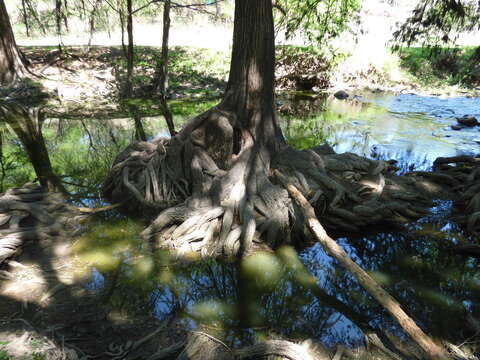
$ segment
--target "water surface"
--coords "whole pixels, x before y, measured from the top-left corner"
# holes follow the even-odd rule
[[[370,296],[317,245],[298,252],[291,248],[281,248],[274,254],[258,254],[242,264],[215,262],[180,264],[166,253],[152,251],[137,235],[147,225],[141,220],[127,219],[119,214],[111,213],[97,219],[75,244],[75,252],[87,265],[84,270],[89,275],[84,287],[95,293],[121,317],[150,316],[168,320],[182,327],[207,331],[231,344],[247,343],[273,336],[302,339],[315,338],[328,345],[339,343],[355,346],[363,342],[362,325],[385,330],[402,338],[403,334],[394,322]],[[281,99],[282,127],[288,140],[294,147],[305,148],[326,142],[338,152],[348,151],[373,158],[397,159],[404,171],[430,168],[436,157],[478,153],[478,128],[454,131],[449,127],[456,123],[455,117],[467,114],[480,116],[479,99],[459,98],[446,99],[404,95],[368,94],[347,101],[307,96],[285,97]],[[480,318],[480,274],[477,260],[454,255],[450,250],[452,245],[464,241],[466,236],[450,216],[451,203],[439,202],[431,215],[413,224],[401,232],[385,229],[376,233],[351,236],[338,239],[355,261],[367,270],[400,301],[410,315],[431,334],[458,344],[475,333],[475,320]],[[54,170],[60,175],[74,196],[74,201],[88,206],[103,205],[99,188],[113,160],[135,137],[134,122],[129,118],[104,120],[90,119],[47,119],[43,127],[43,135]],[[1,190],[31,180],[36,176],[21,143],[7,127],[3,126]],[[168,136],[163,117],[150,117],[142,121],[149,136]],[[175,119],[178,128],[189,117],[178,113]],[[190,102],[187,106],[199,109],[205,105]]]

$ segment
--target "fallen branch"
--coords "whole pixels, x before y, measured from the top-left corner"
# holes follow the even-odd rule
[[[122,204],[120,203],[118,204],[110,205],[98,208],[94,208],[80,207],[77,208],[80,213],[87,214],[94,214],[115,209],[121,206]]]
[[[427,335],[418,326],[403,310],[398,302],[387,292],[365,271],[350,258],[343,248],[336,243],[336,241],[330,238],[316,216],[313,208],[308,201],[295,186],[290,183],[278,170],[274,170],[274,175],[287,190],[291,197],[295,200],[302,210],[308,228],[327,253],[338,261],[355,277],[368,293],[372,296],[386,309],[405,331],[420,347],[431,360],[445,360],[451,358],[443,348],[437,344]]]

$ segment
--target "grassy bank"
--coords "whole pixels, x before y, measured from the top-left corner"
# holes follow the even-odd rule
[[[295,91],[324,91],[333,88],[387,90],[398,92],[413,91],[429,94],[445,94],[454,95],[463,94],[478,95],[480,83],[480,51],[474,48],[448,49],[435,53],[425,49],[407,47],[397,54],[383,48],[382,54],[341,54],[334,57],[325,55],[320,49],[312,47],[277,46],[276,92]],[[56,111],[66,114],[95,114],[98,118],[103,111],[106,117],[125,114],[125,102],[120,95],[126,76],[126,61],[121,47],[105,47],[97,46],[87,50],[83,47],[65,47],[63,52],[58,52],[55,47],[22,47],[32,64],[32,71],[44,77],[32,79],[53,96],[50,102]],[[196,110],[195,99],[209,100],[213,101],[220,98],[225,88],[230,68],[230,52],[224,50],[174,46],[170,52],[170,72],[168,97],[172,100],[183,99],[192,99],[190,112]],[[135,48],[134,89],[134,98],[150,101],[142,115],[152,116],[163,112],[158,103],[155,88],[157,73],[161,60],[159,47],[139,46]]]
[[[432,87],[463,86],[468,88],[480,86],[480,47],[472,47],[440,48],[405,48],[400,51],[398,55],[400,60],[401,67],[407,71],[415,80],[424,86]]]

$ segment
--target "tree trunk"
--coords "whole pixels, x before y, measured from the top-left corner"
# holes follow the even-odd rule
[[[45,26],[42,21],[38,18],[36,9],[33,7],[30,1],[31,0],[26,0],[26,4],[29,10],[30,14],[35,20],[41,31],[43,35],[46,35],[47,33]]]
[[[64,0],[64,5],[63,3],[64,9],[64,11],[62,11],[62,16],[65,28],[66,31],[69,32],[68,17],[68,4],[67,0]]]
[[[133,28],[133,17],[132,0],[127,0],[127,32],[128,36],[127,59],[127,73],[126,86],[125,93],[126,97],[132,97],[133,93],[133,77],[134,55]]]
[[[267,0],[256,1],[252,0],[242,1],[236,0],[231,68],[225,96],[220,108],[232,111],[237,117],[236,131],[244,134],[238,134],[236,148],[241,147],[239,141],[245,141],[246,131],[256,140],[267,146],[268,150],[273,153],[286,145],[277,122],[275,111],[274,90],[274,62],[275,58],[274,41],[274,30],[271,1]]]
[[[51,191],[59,192],[67,195],[68,193],[59,179],[54,173],[42,133],[43,115],[39,108],[31,108],[27,109],[20,105],[14,104],[0,105],[0,114],[10,126],[21,142],[35,170],[38,179],[41,185],[47,188]]]
[[[10,86],[18,79],[24,76],[26,72],[26,62],[19,50],[16,44],[10,21],[4,1],[5,0],[0,0],[0,86]]]
[[[121,32],[121,40],[122,50],[125,57],[126,59],[127,57],[127,48],[125,44],[125,25],[124,12],[121,4],[119,0],[118,5],[118,11],[120,24]]]
[[[147,141],[147,137],[142,123],[142,119],[137,110],[133,115],[135,126],[135,136],[136,140],[143,141]]]
[[[163,25],[162,44],[161,63],[159,71],[159,80],[158,87],[160,95],[160,99],[164,114],[165,119],[171,136],[175,136],[176,133],[173,121],[173,117],[167,102],[168,78],[169,47],[170,18],[170,14],[171,4],[170,0],[165,0],[164,4],[163,13]]]
[[[55,11],[56,29],[57,35],[60,35],[62,30],[62,4],[61,0],[55,0]]]
[[[430,191],[440,188],[422,180],[420,191],[413,179],[396,176],[388,162],[371,160],[351,154],[337,154],[326,145],[300,151],[288,147],[278,124],[275,109],[274,82],[274,32],[271,0],[237,0],[235,9],[234,38],[230,75],[224,99],[219,105],[191,120],[178,135],[170,139],[156,139],[153,143],[134,143],[118,156],[103,186],[105,196],[115,202],[124,202],[127,197],[129,207],[157,212],[163,210],[155,221],[143,233],[145,238],[156,242],[158,246],[173,249],[179,255],[198,250],[203,256],[236,256],[246,253],[260,243],[264,246],[273,247],[292,241],[302,243],[312,240],[300,210],[294,205],[283,187],[273,184],[270,178],[272,169],[279,169],[313,204],[329,229],[352,231],[375,224],[401,224],[423,216],[431,204]]]
[[[28,16],[26,7],[25,0],[22,0],[22,11],[25,28],[27,37],[31,36],[30,35],[29,26]]]
[[[99,4],[99,0],[94,0],[92,4],[92,10],[90,11],[89,20],[89,34],[88,47],[90,48],[92,42],[93,36],[95,29],[95,18],[97,10]],[[121,28],[123,35],[123,24]],[[84,7],[84,11],[85,13],[85,9]]]

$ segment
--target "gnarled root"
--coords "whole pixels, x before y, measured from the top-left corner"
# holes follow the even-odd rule
[[[391,162],[371,160],[349,153],[337,154],[326,145],[300,151],[285,146],[274,154],[260,141],[247,131],[236,128],[236,117],[231,113],[213,108],[190,122],[175,138],[157,140],[151,143],[134,143],[118,156],[103,187],[104,193],[110,200],[127,202],[140,208],[160,211],[160,215],[143,233],[144,238],[151,241],[158,247],[172,249],[180,255],[197,251],[203,256],[233,256],[245,253],[261,244],[271,247],[294,240],[304,242],[309,240],[301,212],[292,202],[284,188],[273,183],[270,170],[278,169],[307,197],[326,227],[340,232],[357,231],[370,225],[382,223],[400,225],[424,216],[431,205],[431,200],[439,191],[426,192],[417,183],[414,176],[395,176]],[[430,182],[424,182],[422,186],[429,186]]]
[[[480,234],[480,157],[466,156],[456,156],[458,157],[441,158],[436,159],[434,173],[440,178],[449,179],[448,182],[452,185],[450,189],[452,193],[452,198],[456,199],[456,205],[465,216],[464,222],[468,231],[473,234]]]
[[[63,233],[71,233],[78,230],[77,225],[85,216],[76,208],[65,203],[59,194],[46,192],[41,186],[34,184],[27,184],[20,188],[10,189],[0,197],[0,265],[21,253],[23,245],[27,241],[48,239],[53,236]]]
[[[308,341],[302,345],[283,340],[270,340],[250,346],[239,349],[232,349],[225,344],[220,340],[210,335],[203,332],[192,332],[185,343],[182,343],[183,347],[180,353],[175,359],[180,360],[194,359],[199,360],[235,360],[248,359],[252,360],[259,359],[311,360],[317,358],[315,352],[310,349]],[[159,357],[154,355],[149,360],[159,359]],[[173,355],[175,351],[171,351],[169,355]],[[176,347],[171,349],[178,351]]]
[[[289,148],[274,159],[273,167],[281,171],[291,184],[295,185],[310,202],[327,228],[342,231],[357,231],[369,225],[380,223],[402,224],[420,218],[428,212],[427,208],[431,205],[431,196],[425,196],[416,189],[414,182],[409,179],[395,175],[391,172],[392,168],[388,162],[371,160],[350,153],[338,154],[321,146],[308,150],[299,151]],[[303,219],[299,218],[298,226],[302,226]]]
[[[135,142],[118,155],[102,188],[103,194],[113,202],[121,202],[132,208],[161,209],[182,202],[189,194],[189,187],[182,170],[178,165],[183,147],[181,142],[168,139],[157,139],[154,143],[140,142]]]

